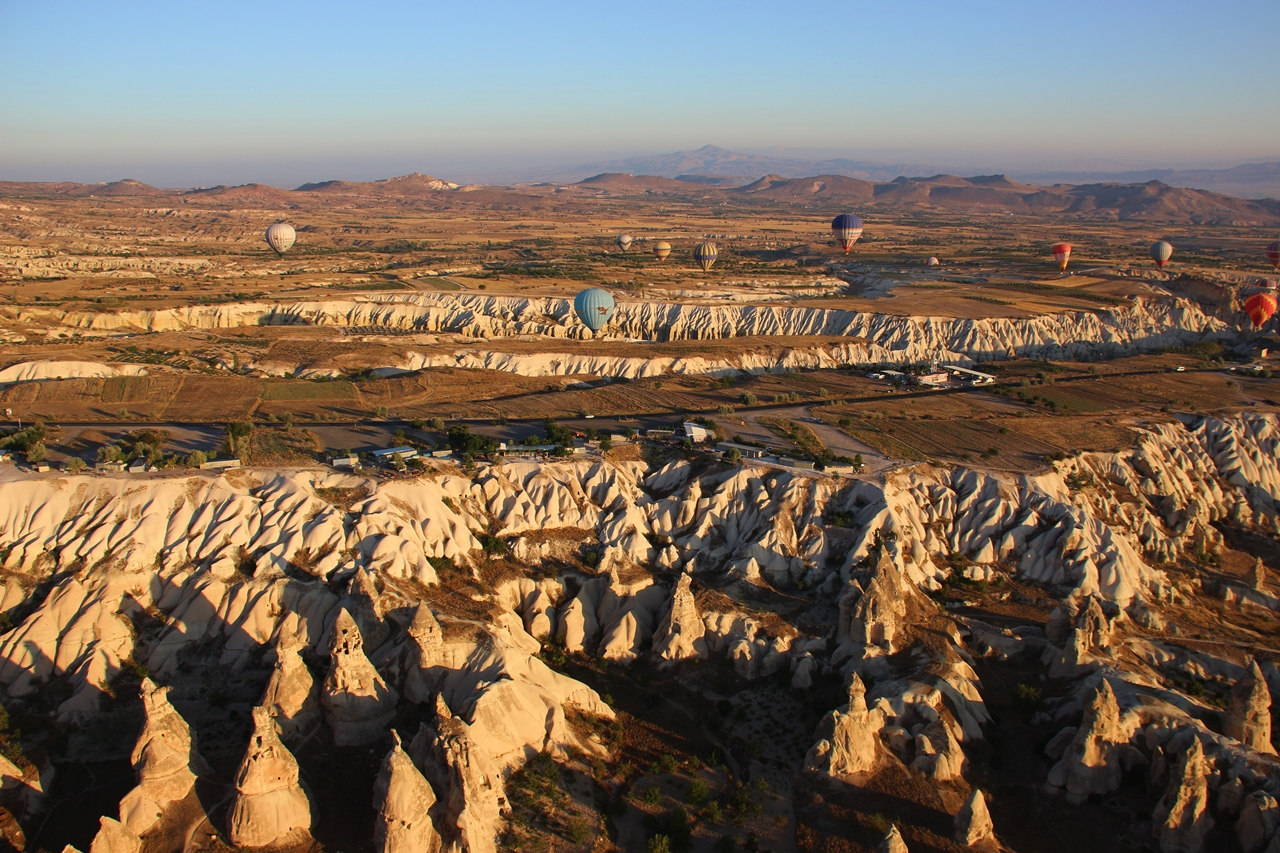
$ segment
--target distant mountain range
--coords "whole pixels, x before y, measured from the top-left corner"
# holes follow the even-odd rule
[[[817,160],[746,154],[710,145],[695,150],[587,164],[565,171],[565,177],[577,179],[600,173],[624,173],[696,180],[703,177],[729,179],[712,184],[723,186],[744,185],[765,175],[795,178],[817,175],[841,175],[875,182],[890,181],[898,177],[926,176],[944,172],[969,171],[918,163],[881,163],[840,158]],[[1010,170],[1006,174],[1020,182],[1043,186],[1059,183],[1076,184],[1116,183],[1135,184],[1157,180],[1174,187],[1201,189],[1246,198],[1280,198],[1280,162],[1266,162],[1221,169],[1174,170],[1158,169],[1121,172],[1099,172],[1035,170]]]
[[[707,185],[702,181],[620,173],[603,173],[584,180],[567,189],[614,196],[661,195],[677,198],[730,201],[755,199],[824,207],[837,204],[868,211],[934,210],[968,214],[1027,214],[1073,218],[1240,225],[1273,225],[1280,220],[1280,202],[1267,200],[1253,201],[1209,191],[1171,186],[1158,181],[1125,184],[1102,182],[1045,187],[1026,184],[1001,175],[962,177],[945,173],[916,178],[899,177],[889,181],[872,181],[832,174],[790,178],[773,173],[746,184],[730,188]]]

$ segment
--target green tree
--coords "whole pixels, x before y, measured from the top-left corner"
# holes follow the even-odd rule
[[[656,834],[648,840],[647,847],[648,853],[672,853],[672,849],[670,840],[668,836],[663,834]]]
[[[73,457],[67,461],[67,470],[73,474],[78,474],[85,470],[86,464],[80,457]]]
[[[385,406],[377,406],[374,410],[374,416],[379,419],[385,419],[388,415],[388,408]]]
[[[724,454],[724,461],[729,464],[736,466],[740,464],[742,459],[741,452],[736,448],[732,448]]]
[[[26,458],[28,463],[33,464],[37,464],[42,462],[46,459],[47,451],[45,444],[42,442],[37,442],[29,447],[26,452]]]
[[[194,468],[198,468],[209,460],[207,456],[202,450],[194,450],[187,458],[186,463],[188,467]]]
[[[741,404],[749,407],[757,405],[758,399],[756,395],[752,393],[744,391],[740,396]]]
[[[428,424],[431,429],[437,431],[443,431],[445,428],[445,423],[443,417],[435,416],[428,419]]]
[[[856,471],[862,471],[865,466],[863,457],[861,453],[856,453],[853,459],[853,466]]]

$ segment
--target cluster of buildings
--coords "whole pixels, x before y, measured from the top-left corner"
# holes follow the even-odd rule
[[[946,388],[953,384],[971,386],[993,384],[997,378],[990,374],[958,366],[948,366],[939,368],[935,365],[925,372],[911,373],[894,370],[884,370],[868,373],[868,378],[875,380],[885,380],[904,387],[933,388]]]

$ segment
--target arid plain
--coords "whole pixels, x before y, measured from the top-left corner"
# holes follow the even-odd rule
[[[0,184],[0,407],[8,411],[0,480],[0,684],[6,692],[1,827],[14,849],[93,851],[664,851],[1255,850],[1280,850],[1280,763],[1271,739],[1271,688],[1280,688],[1280,519],[1280,376],[1273,378],[1274,323],[1251,324],[1243,302],[1276,286],[1263,248],[1280,233],[1280,205],[1155,184],[1029,187],[998,176],[905,178],[877,184],[833,175],[745,184],[604,174],[572,185],[459,186],[420,174],[378,182],[166,191],[139,184]],[[596,286],[617,300],[611,324],[595,335],[574,315],[573,295]],[[830,219],[843,211],[861,215],[866,231],[847,255],[831,238]],[[277,220],[296,227],[297,244],[278,257],[261,236]],[[709,271],[693,263],[693,246],[710,240],[720,252]],[[1163,270],[1147,254],[1158,239],[1175,246]],[[1049,248],[1065,240],[1074,248],[1064,273]]]

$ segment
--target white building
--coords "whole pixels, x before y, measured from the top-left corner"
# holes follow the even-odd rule
[[[683,427],[686,438],[690,439],[695,444],[706,442],[712,437],[712,433],[705,427],[699,424],[687,421],[683,423]]]

